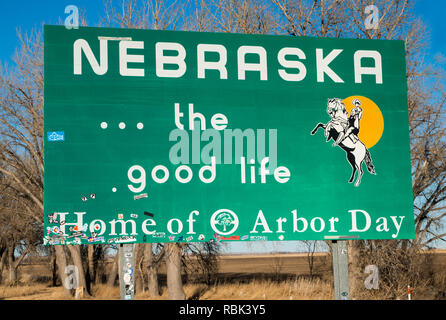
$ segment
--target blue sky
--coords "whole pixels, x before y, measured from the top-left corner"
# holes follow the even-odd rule
[[[65,7],[72,4],[78,6],[79,9],[87,12],[87,21],[91,24],[96,24],[100,16],[103,12],[103,0],[0,0],[0,26],[2,41],[0,44],[0,61],[7,61],[13,54],[17,44],[16,29],[20,28],[24,31],[30,30],[33,27],[38,27],[44,22],[48,24],[56,24],[60,17],[63,21],[67,15],[64,12]],[[433,56],[438,53],[442,53],[446,57],[446,43],[444,36],[446,32],[446,25],[444,22],[444,12],[446,9],[446,1],[442,0],[418,0],[416,3],[416,14],[421,17],[430,29],[431,35],[431,41],[430,52]]]
[[[416,14],[426,23],[430,30],[431,41],[429,50],[433,57],[438,53],[442,53],[446,57],[446,42],[445,40],[446,26],[444,22],[444,12],[446,9],[446,1],[442,0],[418,0],[416,7]]]
[[[89,24],[95,25],[103,11],[103,0],[12,0],[0,0],[0,26],[2,42],[0,42],[0,61],[9,63],[12,56],[18,43],[16,33],[17,27],[24,31],[28,31],[35,27],[40,27],[43,23],[50,24],[57,24],[59,19],[64,20],[66,16],[64,10],[67,5],[76,5],[79,9],[87,12],[87,20]],[[428,49],[429,56],[427,58],[427,62],[432,61],[433,57],[440,53],[446,58],[446,43],[445,39],[446,29],[446,25],[444,22],[444,12],[446,9],[446,1],[442,0],[418,0],[416,4],[416,13],[427,25],[430,30],[430,45]],[[299,250],[298,246],[296,242],[270,243],[244,243],[231,243],[225,245],[224,252],[250,252],[295,251]]]
[[[64,21],[67,14],[63,13],[67,5],[75,5],[81,10],[87,11],[87,21],[91,24],[95,24],[103,10],[103,0],[12,0],[0,0],[0,26],[2,41],[0,44],[0,61],[8,61],[13,54],[18,43],[16,33],[17,27],[24,31],[29,31],[33,27],[37,28],[44,24],[58,24],[59,18]]]

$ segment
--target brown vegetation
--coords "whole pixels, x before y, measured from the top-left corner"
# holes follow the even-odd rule
[[[202,277],[200,281],[187,282],[183,288],[186,299],[215,300],[302,300],[319,300],[333,299],[333,283],[331,267],[331,256],[327,253],[315,253],[313,269],[314,276],[310,276],[306,254],[225,255],[220,258],[220,267],[211,286],[206,284],[206,278]],[[58,299],[73,299],[65,295],[61,286],[51,286],[51,271],[46,263],[41,259],[35,263],[28,261],[19,268],[19,279],[18,284],[11,286],[0,286],[0,299],[31,299],[35,300]],[[418,281],[410,284],[413,292],[412,299],[446,299],[446,251],[435,251],[431,253],[423,253],[431,262],[434,277],[427,274],[414,274]],[[378,290],[368,290],[363,286],[361,293],[361,299],[407,299],[407,287],[406,280],[399,277],[399,273],[394,273],[397,282],[401,282],[401,287],[396,289],[397,295],[389,296],[389,287],[381,277]],[[91,296],[84,299],[105,300],[120,299],[120,292],[117,284],[111,287],[107,286],[104,280],[92,286]],[[154,296],[147,290],[140,290],[136,292],[135,299],[168,299],[168,294],[166,278],[166,264],[162,263],[159,274],[160,280],[160,295]],[[105,272],[112,268],[114,258],[110,257],[105,263]],[[282,267],[280,273],[275,272],[275,260],[281,259]],[[367,274],[362,273],[361,279],[363,283]],[[183,273],[183,279],[187,274]]]

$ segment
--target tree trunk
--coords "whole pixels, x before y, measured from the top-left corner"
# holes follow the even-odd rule
[[[0,285],[2,282],[2,275],[6,260],[7,256],[7,248],[3,248],[0,252],[3,251],[1,256],[0,263]]]
[[[86,281],[85,274],[83,266],[82,261],[80,250],[80,246],[76,245],[68,245],[68,250],[69,248],[70,252],[74,265],[77,267],[78,271],[78,285],[77,292],[81,292],[81,294],[89,295],[89,294],[86,290],[87,286],[86,285]]]
[[[51,248],[50,265],[50,267],[52,275],[52,285],[54,288],[57,284],[57,269],[56,256],[54,248]]]
[[[135,294],[140,292],[144,292],[144,274],[143,274],[141,266],[143,262],[144,256],[144,251],[143,253],[144,245],[145,244],[137,244],[135,245],[134,256],[134,263],[135,285]]]
[[[96,264],[95,275],[95,285],[98,285],[103,283],[104,267],[105,262],[102,260],[101,262]]]
[[[359,297],[358,295],[364,284],[362,278],[361,266],[360,253],[360,245],[359,240],[348,240],[348,257],[349,279],[349,283],[350,295],[351,299],[358,299]]]
[[[14,245],[10,245],[9,244],[7,253],[8,257],[8,284],[11,285],[15,285],[17,282],[17,270],[15,266],[14,255],[14,249],[15,249]]]
[[[314,254],[313,252],[309,252],[307,255],[309,270],[309,275],[311,279],[313,277],[314,261]]]
[[[18,284],[17,283],[17,267],[16,269],[13,265],[9,265],[8,276],[8,282],[10,286]]]
[[[158,268],[154,261],[153,252],[153,247],[152,243],[147,243],[146,245],[145,243],[144,258],[144,264],[147,268],[148,286],[149,293],[151,297],[158,297],[160,294],[159,290],[158,277]]]
[[[96,273],[94,259],[94,253],[95,249],[94,245],[89,245],[87,246],[88,254],[88,270],[90,278],[90,281],[94,283],[95,281]]]
[[[183,288],[182,280],[181,275],[181,260],[182,248],[181,244],[171,243],[166,243],[166,258],[167,276],[168,298],[170,300],[185,300],[185,294]]]
[[[19,258],[15,259],[14,254],[15,245],[10,245],[8,248],[8,256],[9,276],[9,285],[13,285],[17,284],[18,280],[17,272],[18,270],[18,266],[20,265],[24,258],[30,250],[29,246],[25,249],[19,257]]]
[[[97,245],[95,248],[95,252],[96,254],[96,250],[100,250],[100,254],[99,255],[95,255],[95,259],[96,259],[94,267],[95,273],[94,271],[95,283],[96,285],[100,284],[103,282],[104,268],[105,264],[104,255],[104,249],[103,245]]]
[[[107,280],[107,287],[113,287],[116,279],[119,267],[119,250],[116,254],[116,255],[113,262],[112,267]]]
[[[67,275],[65,272],[67,265],[67,260],[65,252],[64,246],[60,245],[55,245],[54,247],[58,272],[60,280],[64,289],[64,292],[65,296],[70,297],[72,296],[71,289],[67,288],[65,283],[66,281]]]

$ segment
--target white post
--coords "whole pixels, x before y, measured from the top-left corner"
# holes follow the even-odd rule
[[[341,241],[333,240],[332,243],[333,268],[334,282],[334,286],[335,300],[350,300],[350,294],[348,276],[348,262],[347,241]]]
[[[119,245],[119,268],[120,272],[119,274],[120,286],[121,300],[134,300],[134,265],[134,253],[135,245],[133,244],[124,243]]]

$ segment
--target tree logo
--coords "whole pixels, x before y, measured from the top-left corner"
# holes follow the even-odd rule
[[[237,215],[232,211],[228,209],[222,209],[215,211],[211,218],[211,226],[214,231],[221,235],[228,235],[234,232],[238,228],[239,222]]]

